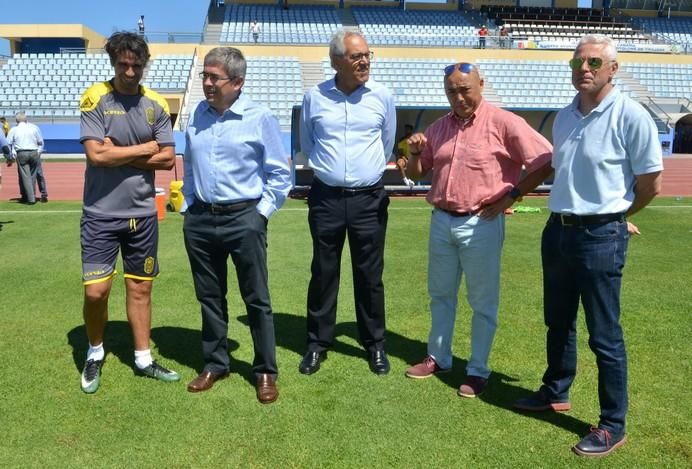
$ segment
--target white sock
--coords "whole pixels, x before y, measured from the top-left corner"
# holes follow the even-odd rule
[[[139,369],[143,369],[151,365],[153,361],[150,349],[144,350],[135,350],[134,354],[135,358],[135,364]]]
[[[87,360],[103,360],[105,356],[105,352],[103,346],[103,342],[95,346],[89,343],[89,348],[87,354]]]

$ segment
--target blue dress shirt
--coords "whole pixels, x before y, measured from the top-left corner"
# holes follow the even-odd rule
[[[387,88],[371,79],[348,96],[336,87],[335,79],[333,78],[310,89],[304,96],[301,114],[300,127],[301,150],[305,154],[316,177],[326,184],[339,187],[363,187],[375,184],[381,179],[388,159],[395,143],[396,121],[396,113],[393,95]]]
[[[242,94],[222,116],[204,100],[199,103],[191,117],[186,132],[186,149],[184,157],[184,178],[183,193],[185,198],[184,211],[198,199],[207,203],[226,204],[261,198],[256,209],[268,219],[275,210],[282,206],[291,188],[291,178],[288,159],[282,144],[279,122],[268,108],[252,101]]]

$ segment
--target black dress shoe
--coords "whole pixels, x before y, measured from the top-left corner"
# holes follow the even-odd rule
[[[369,365],[372,372],[379,375],[383,375],[387,374],[390,370],[390,365],[384,350],[378,350],[369,353]]]
[[[303,374],[308,375],[312,374],[316,372],[320,369],[320,365],[322,361],[326,360],[327,356],[327,352],[325,351],[322,352],[308,351],[304,356],[300,363],[299,368],[299,372]]]

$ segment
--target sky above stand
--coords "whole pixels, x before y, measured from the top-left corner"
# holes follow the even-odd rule
[[[201,33],[209,3],[209,0],[116,0],[109,2],[97,0],[2,0],[0,8],[0,24],[81,24],[107,37],[117,30],[135,30],[140,15],[144,15],[146,33]],[[0,40],[0,54],[9,55],[9,43],[5,40]]]

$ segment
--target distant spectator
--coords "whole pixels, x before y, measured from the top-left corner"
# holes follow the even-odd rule
[[[144,36],[145,30],[144,15],[141,15],[137,23],[138,28],[138,32],[140,36]]]
[[[409,147],[408,140],[413,133],[413,126],[410,124],[405,124],[405,132],[402,138],[399,140],[395,149],[396,155],[396,165],[400,172],[402,179],[407,186],[412,187],[416,183],[407,177],[405,172],[409,155]]]
[[[10,126],[5,117],[0,117],[0,123],[2,124],[2,128],[5,138],[8,134],[10,129]]]
[[[250,27],[250,31],[252,34],[253,39],[255,43],[258,43],[259,35],[261,31],[261,29],[260,25],[256,19],[255,19],[251,22]]]
[[[485,49],[486,47],[486,36],[490,33],[485,25],[482,25],[478,32],[479,40],[478,44],[480,49]]]
[[[500,48],[511,48],[509,34],[509,30],[506,26],[501,26],[499,32],[499,42]]]
[[[40,163],[40,157],[43,147],[43,140],[39,128],[33,124],[28,123],[25,112],[18,112],[16,115],[17,126],[11,129],[8,135],[8,142],[11,148],[12,154],[16,159],[18,163],[18,170],[20,182],[20,191],[22,195],[21,202],[32,205],[36,202],[35,197],[34,187],[37,169]]]

